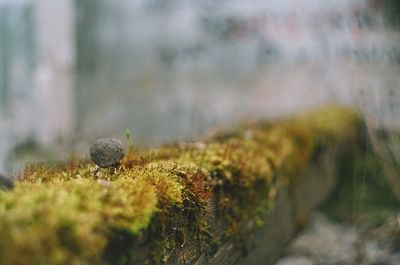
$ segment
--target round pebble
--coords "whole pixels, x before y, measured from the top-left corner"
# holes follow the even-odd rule
[[[110,138],[103,138],[98,140],[90,147],[90,155],[93,162],[100,167],[105,168],[119,165],[120,161],[124,155],[124,151],[121,143],[118,139]]]
[[[0,189],[3,189],[10,190],[14,188],[14,184],[13,180],[1,174],[0,175]]]

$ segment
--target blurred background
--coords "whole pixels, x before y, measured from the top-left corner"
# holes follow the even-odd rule
[[[142,146],[151,146],[170,141],[196,138],[215,126],[228,126],[247,119],[271,118],[334,102],[361,108],[371,129],[382,128],[396,132],[400,125],[400,1],[396,0],[202,0],[56,0],[0,0],[0,171],[13,172],[27,161],[39,161],[49,158],[64,159],[72,152],[87,156],[88,143],[99,137],[116,137],[123,139],[126,128],[132,132],[133,142]]]

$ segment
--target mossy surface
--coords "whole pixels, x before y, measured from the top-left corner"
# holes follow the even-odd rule
[[[273,209],[273,202],[279,188],[277,182],[290,184],[322,149],[358,136],[359,122],[358,115],[350,110],[338,107],[332,107],[295,118],[243,126],[232,133],[219,133],[202,142],[170,145],[158,149],[142,151],[131,148],[117,169],[98,169],[89,161],[70,161],[67,165],[56,166],[36,165],[27,167],[21,174],[13,191],[0,191],[0,264],[108,264],[165,263],[175,259],[176,263],[193,261],[199,252],[212,253],[223,239],[237,237],[267,220],[265,216]],[[244,229],[243,224],[253,224]]]

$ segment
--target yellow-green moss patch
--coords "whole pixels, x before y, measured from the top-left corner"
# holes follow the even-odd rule
[[[25,169],[13,191],[0,191],[0,264],[101,264],[106,263],[131,264],[143,257],[154,263],[162,263],[175,251],[195,242],[197,251],[208,251],[222,239],[240,234],[244,223],[261,224],[265,219],[265,214],[272,209],[277,190],[277,179],[281,177],[283,183],[288,183],[304,169],[318,150],[336,142],[356,137],[359,124],[357,114],[345,108],[332,107],[322,111],[280,121],[245,126],[230,134],[219,134],[203,142],[188,144],[177,144],[146,151],[130,150],[123,160],[120,167],[115,169],[98,169],[90,162],[73,161],[60,166],[33,165]],[[115,243],[116,238],[124,238],[124,251],[104,255]],[[195,258],[193,253],[187,253],[180,258],[186,262]],[[152,249],[145,254],[139,249],[138,245]]]

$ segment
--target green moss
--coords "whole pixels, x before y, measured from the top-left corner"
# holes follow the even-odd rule
[[[158,193],[158,198],[164,205],[169,206],[181,206],[183,203],[183,190],[184,188],[182,184],[181,176],[188,172],[189,168],[183,166],[176,162],[167,160],[163,161],[152,162],[146,165],[140,177],[145,179],[155,186]]]
[[[280,120],[275,122],[244,126],[231,133],[218,134],[201,143],[172,145],[153,150],[141,151],[131,148],[118,169],[96,169],[92,163],[83,161],[72,161],[68,164],[55,166],[37,165],[27,167],[21,175],[15,189],[10,192],[0,191],[0,264],[99,264],[106,263],[127,264],[143,262],[143,258],[154,263],[162,263],[169,259],[171,254],[181,250],[179,260],[186,262],[195,259],[196,252],[212,251],[224,237],[234,238],[248,232],[242,225],[250,223],[257,225],[264,223],[267,214],[273,207],[273,202],[279,188],[277,182],[290,184],[304,169],[320,148],[357,135],[358,116],[347,109],[333,107],[317,113],[303,115],[298,118]],[[115,251],[105,255],[108,250],[117,248],[115,238],[123,238],[123,251]],[[137,243],[144,241],[151,251],[140,251]],[[182,251],[187,245],[196,251]]]
[[[114,228],[125,229],[131,232],[136,233],[146,227],[152,215],[156,210],[157,199],[154,187],[139,179],[118,179],[108,188],[87,179],[79,179],[67,181],[56,180],[39,184],[26,182],[18,183],[13,192],[0,192],[0,233],[1,237],[0,244],[1,253],[0,258],[0,264],[100,264],[99,254],[104,248],[107,241],[107,234],[109,229]]]

